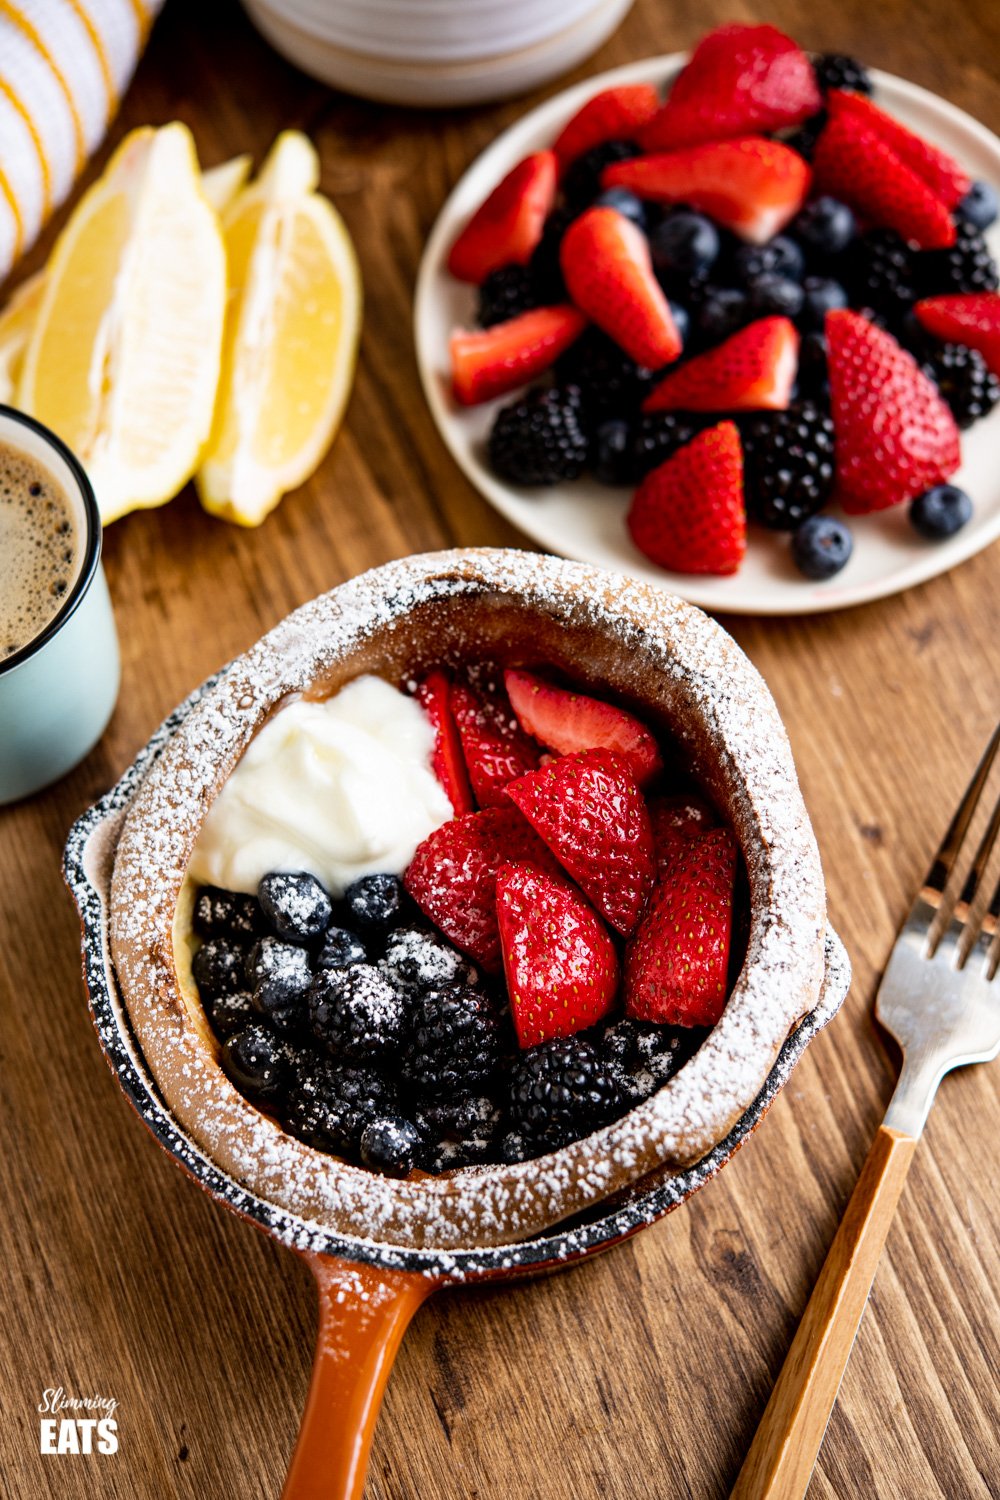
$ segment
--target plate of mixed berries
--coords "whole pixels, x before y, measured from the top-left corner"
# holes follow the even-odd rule
[[[763,614],[806,613],[856,604],[909,588],[961,562],[1000,536],[1000,302],[998,201],[1000,140],[975,120],[928,91],[839,55],[810,56],[772,26],[731,24],[707,34],[691,54],[651,59],[591,79],[546,102],[506,131],[467,171],[444,206],[426,247],[416,293],[415,338],[422,381],[436,424],[465,474],[507,519],[547,550],[650,580],[710,609]]]

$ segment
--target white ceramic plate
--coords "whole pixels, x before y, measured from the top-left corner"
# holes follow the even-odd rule
[[[803,579],[790,561],[787,537],[752,526],[747,557],[738,575],[730,578],[701,578],[657,569],[633,545],[624,524],[630,492],[600,484],[588,477],[549,489],[519,489],[502,483],[486,466],[485,444],[496,409],[514,396],[472,409],[460,408],[450,395],[447,349],[450,332],[458,325],[473,326],[476,290],[454,280],[444,268],[448,249],[459,228],[500,179],[522,156],[551,144],[564,124],[591,95],[608,85],[644,81],[664,84],[678,71],[686,56],[676,54],[637,63],[591,78],[539,106],[504,133],[470,167],[447,200],[428,241],[419,272],[415,304],[415,349],[426,396],[442,437],[465,474],[495,508],[539,546],[559,554],[650,580],[707,609],[762,615],[801,614],[851,606],[907,589],[957,565],[1000,536],[1000,407],[962,436],[963,466],[954,481],[969,492],[975,505],[973,520],[948,543],[926,543],[909,528],[905,506],[851,521],[856,546],[850,562],[836,578],[819,585]],[[875,71],[876,101],[902,122],[954,154],[974,179],[984,179],[1000,189],[1000,140],[974,119],[926,90],[891,75]],[[1000,256],[1000,225],[987,234],[994,255]]]

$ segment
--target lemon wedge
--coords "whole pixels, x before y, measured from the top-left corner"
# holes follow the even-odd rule
[[[19,286],[0,313],[0,403],[9,404],[13,401],[23,359],[44,291],[44,271],[39,271]]]
[[[44,289],[28,344],[16,394],[17,406],[54,428],[88,469],[105,523],[137,508],[162,504],[175,495],[196,469],[210,429],[219,371],[226,298],[225,251],[217,217],[203,190],[193,141],[187,128],[176,122],[157,130],[146,127],[132,132],[119,147],[104,174],[84,195],[58,240],[45,274]]]
[[[245,153],[204,171],[201,180],[203,192],[212,207],[219,216],[226,211],[248,179],[252,164],[252,157]]]
[[[222,218],[231,284],[218,398],[209,445],[195,480],[200,498],[208,511],[246,526],[258,525],[287,491],[302,483],[316,468],[333,439],[350,395],[361,323],[362,291],[358,264],[347,229],[331,203],[317,192],[320,164],[311,143],[296,131],[279,135],[257,179],[239,193]]]

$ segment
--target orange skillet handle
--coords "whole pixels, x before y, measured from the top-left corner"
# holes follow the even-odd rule
[[[319,1325],[311,1382],[301,1426],[282,1494],[282,1500],[362,1500],[369,1450],[383,1394],[399,1344],[415,1311],[440,1283],[418,1274],[393,1271],[313,1253],[303,1254],[316,1280],[319,1300]]]

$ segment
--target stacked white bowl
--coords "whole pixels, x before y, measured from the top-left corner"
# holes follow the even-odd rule
[[[260,31],[288,59],[316,78],[343,90],[382,102],[428,107],[481,103],[525,92],[569,70],[592,53],[614,31],[632,4],[632,0],[244,0],[245,7]]]

